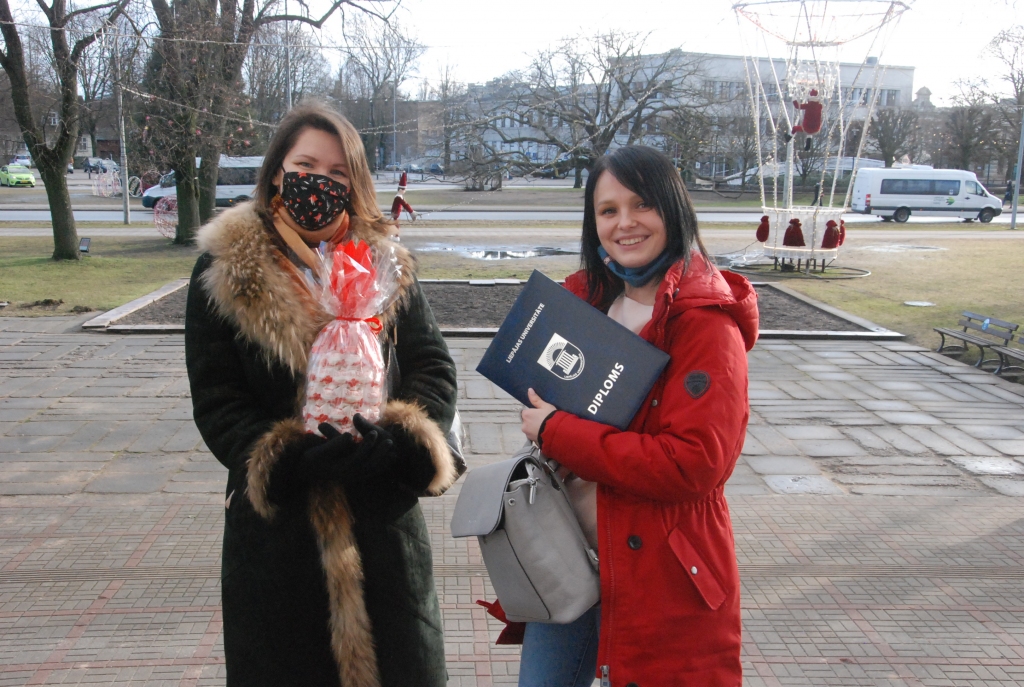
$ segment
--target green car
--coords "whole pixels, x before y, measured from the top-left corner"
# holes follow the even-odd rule
[[[35,183],[35,179],[33,173],[28,169],[22,166],[14,165],[10,165],[0,168],[0,185],[5,186],[23,186],[34,187]]]

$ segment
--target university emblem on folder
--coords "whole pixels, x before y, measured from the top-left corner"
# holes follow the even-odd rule
[[[555,332],[537,362],[561,379],[568,381],[574,379],[580,375],[584,368],[584,357],[579,348]]]

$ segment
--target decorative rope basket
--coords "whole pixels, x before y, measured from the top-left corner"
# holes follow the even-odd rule
[[[797,206],[790,208],[776,208],[762,207],[762,214],[769,216],[769,236],[764,245],[764,253],[766,257],[806,260],[823,260],[828,261],[836,259],[838,255],[838,248],[822,249],[821,245],[828,220],[834,220],[838,225],[844,212],[844,208],[813,206]],[[783,240],[791,219],[800,219],[805,247],[783,246]]]

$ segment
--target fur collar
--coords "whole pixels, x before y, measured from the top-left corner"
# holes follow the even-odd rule
[[[197,236],[199,248],[213,257],[212,266],[202,275],[202,283],[220,315],[238,326],[243,337],[259,346],[269,361],[279,361],[297,376],[305,374],[309,352],[316,335],[332,319],[308,292],[299,286],[280,263],[287,259],[273,243],[253,202],[248,202],[225,211],[202,228]],[[386,332],[407,300],[415,277],[415,260],[405,247],[393,243],[401,270],[397,296],[381,317]],[[377,247],[390,240],[371,223],[353,216],[348,235]]]

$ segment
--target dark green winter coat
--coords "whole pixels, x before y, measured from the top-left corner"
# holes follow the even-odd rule
[[[441,619],[433,577],[429,537],[416,493],[392,475],[347,491],[337,484],[315,485],[306,497],[275,504],[267,495],[276,462],[293,458],[308,439],[300,419],[308,353],[317,333],[330,319],[284,267],[283,256],[250,203],[224,212],[199,232],[201,255],[192,277],[186,313],[186,357],[196,423],[209,449],[229,470],[226,490],[222,580],[225,653],[229,687],[334,687],[425,687],[445,685],[446,677]],[[415,277],[412,256],[398,244],[399,261],[403,268],[398,301],[381,318],[394,340],[401,381],[378,423],[412,436],[434,467],[427,492],[440,495],[458,476],[445,437],[455,412],[456,388],[455,367]],[[374,226],[353,218],[350,232],[372,244],[386,240]]]

